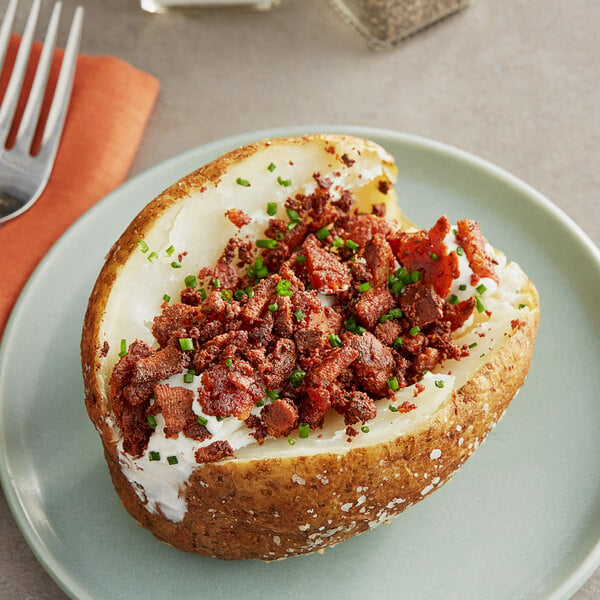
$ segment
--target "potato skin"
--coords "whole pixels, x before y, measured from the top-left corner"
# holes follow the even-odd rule
[[[514,330],[500,352],[480,368],[473,378],[457,391],[426,427],[388,442],[360,448],[351,448],[343,454],[322,454],[284,459],[275,457],[266,460],[228,461],[202,465],[193,473],[185,492],[189,510],[182,522],[175,523],[147,510],[120,469],[115,446],[104,441],[105,453],[114,485],[125,507],[134,518],[158,538],[182,550],[225,559],[257,558],[268,561],[294,555],[318,551],[382,524],[419,501],[446,482],[477,448],[500,419],[519,388],[523,385],[530,366],[538,323],[538,310],[533,310],[527,315]]]
[[[185,517],[179,522],[170,521],[160,512],[150,513],[120,468],[117,447],[105,418],[110,410],[106,374],[102,372],[100,332],[111,290],[123,266],[164,210],[184,199],[192,191],[218,181],[229,166],[271,144],[282,143],[304,144],[317,137],[337,142],[346,136],[307,136],[300,138],[260,142],[229,153],[184,178],[161,194],[138,215],[110,250],[90,298],[84,322],[81,345],[82,365],[88,414],[99,432],[114,486],[125,508],[143,526],[159,539],[184,551],[227,559],[255,559],[270,560],[317,551],[384,523],[424,497],[447,481],[474,451],[497,422],[524,381],[530,366],[539,315],[537,293],[531,285],[532,305],[497,353],[481,366],[475,375],[453,395],[425,427],[389,441],[364,447],[351,447],[339,454],[329,453],[286,458],[274,457],[258,460],[229,460],[199,465],[192,474],[183,492],[187,505]]]

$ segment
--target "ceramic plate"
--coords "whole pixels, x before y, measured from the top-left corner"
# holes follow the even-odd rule
[[[88,296],[108,248],[143,205],[175,180],[227,150],[264,137],[305,133],[307,128],[290,128],[252,133],[207,144],[160,165],[129,181],[82,217],[50,251],[25,288],[8,324],[0,353],[0,469],[5,492],[17,522],[37,557],[66,593],[77,599],[141,598],[256,599],[274,598],[349,599],[550,599],[569,598],[600,563],[600,368],[600,316],[596,304],[600,295],[600,260],[598,250],[565,215],[530,187],[485,161],[441,144],[388,131],[340,126],[320,129],[372,137],[395,155],[399,168],[398,194],[407,215],[426,228],[445,212],[452,220],[467,216],[478,220],[487,237],[523,267],[540,290],[542,315],[531,375],[501,422],[451,482],[389,524],[318,554],[267,564],[255,561],[227,562],[185,554],[159,543],[128,516],[113,490],[98,437],[85,413],[79,363],[80,330]]]

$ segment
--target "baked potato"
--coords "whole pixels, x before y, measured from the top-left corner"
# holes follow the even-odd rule
[[[225,559],[278,559],[323,549],[386,522],[443,485],[485,439],[523,383],[530,367],[539,315],[537,290],[521,269],[483,239],[477,223],[466,218],[453,225],[443,216],[427,230],[418,229],[400,213],[394,187],[397,172],[392,156],[372,141],[337,135],[309,135],[304,137],[266,140],[230,152],[174,183],[141,211],[110,250],[90,297],[83,327],[81,353],[87,412],[100,435],[114,487],[128,512],[159,539],[182,550]]]

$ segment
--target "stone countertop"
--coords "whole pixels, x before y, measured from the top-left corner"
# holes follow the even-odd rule
[[[571,217],[596,244],[600,244],[600,212],[598,208],[600,137],[600,44],[600,4],[591,0],[505,0],[477,0],[465,11],[421,33],[391,51],[376,52],[322,0],[285,0],[279,8],[269,13],[230,10],[156,15],[144,13],[135,0],[62,0],[67,15],[78,2],[86,6],[83,53],[115,55],[160,78],[161,90],[130,175],[135,175],[172,156],[206,142],[242,132],[288,125],[358,125],[391,129],[436,139],[480,156],[500,166],[539,190]],[[0,492],[0,598],[57,600],[67,598],[38,563],[18,530],[4,498]],[[572,597],[576,600],[600,599],[600,570]],[[0,14],[4,13],[9,0],[0,0]]]

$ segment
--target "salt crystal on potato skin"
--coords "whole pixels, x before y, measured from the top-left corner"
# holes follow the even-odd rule
[[[82,355],[87,411],[99,432],[114,486],[128,512],[156,537],[182,550],[227,559],[259,558],[265,561],[320,550],[384,523],[431,493],[450,478],[493,428],[524,381],[530,365],[539,314],[536,289],[528,282],[522,293],[527,299],[527,309],[520,312],[519,326],[509,330],[493,352],[481,359],[467,381],[451,393],[449,399],[428,419],[401,435],[389,435],[369,445],[345,442],[345,436],[334,451],[302,453],[301,443],[284,455],[269,454],[268,440],[262,447],[262,456],[234,458],[196,466],[180,492],[186,504],[185,516],[179,521],[168,520],[160,509],[152,512],[121,469],[114,428],[109,427],[110,401],[105,384],[115,359],[102,353],[106,340],[114,350],[122,333],[114,324],[114,296],[122,283],[139,238],[152,240],[161,219],[173,222],[176,209],[190,201],[201,202],[203,195],[227,184],[227,179],[244,172],[244,166],[263,157],[266,166],[278,155],[280,166],[292,148],[296,165],[302,159],[331,165],[330,171],[361,170],[363,189],[358,195],[362,204],[386,202],[391,216],[397,211],[394,192],[375,193],[382,181],[393,183],[394,171],[390,156],[370,142],[342,136],[307,136],[303,138],[262,142],[232,152],[181,180],[158,197],[142,211],[111,250],[90,299],[82,337]],[[225,232],[223,241],[214,235],[213,243],[221,249],[228,236]],[[247,191],[261,187],[255,178]],[[347,166],[348,155],[357,162]],[[416,473],[428,474],[428,478],[412,476]],[[219,207],[221,214],[232,206]],[[285,198],[282,194],[276,200],[282,204]],[[167,265],[160,273],[170,273]],[[241,207],[250,216],[254,212]]]

